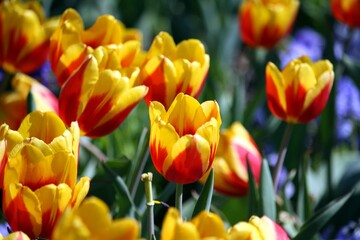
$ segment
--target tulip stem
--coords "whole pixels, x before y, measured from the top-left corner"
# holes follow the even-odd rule
[[[181,218],[182,218],[182,207],[183,191],[183,184],[176,184],[176,191],[175,206],[178,210]]]
[[[276,193],[278,186],[279,181],[279,177],[284,161],[287,150],[288,145],[292,129],[292,124],[289,123],[288,122],[284,133],[282,139],[279,152],[278,157],[274,171],[273,178],[274,189],[275,193]]]
[[[144,182],[145,186],[146,202],[148,213],[148,226],[149,236],[149,240],[154,240],[156,239],[154,231],[154,203],[152,191],[152,182],[153,174],[150,172],[146,173],[143,173],[141,176],[141,180]]]

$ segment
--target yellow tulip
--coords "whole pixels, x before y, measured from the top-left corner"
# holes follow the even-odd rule
[[[103,47],[98,47],[83,63],[68,79],[62,87],[59,97],[59,115],[68,126],[74,121],[78,122],[82,134],[91,137],[99,137],[110,133],[116,129],[124,120],[130,112],[143,98],[149,89],[145,86],[139,86],[135,85],[135,81],[139,73],[139,68],[119,68],[118,62],[119,60],[119,52]]]
[[[239,8],[239,24],[242,40],[250,46],[257,47],[262,46],[260,47],[270,48],[277,44],[277,43],[291,31],[294,22],[299,8],[299,0],[244,0]]]
[[[224,223],[219,216],[213,213],[205,211],[202,212],[190,221],[186,222],[183,221],[180,216],[178,210],[174,208],[170,208],[167,213],[164,219],[161,232],[161,240],[177,240],[190,239],[194,240],[207,239],[227,239]]]
[[[149,87],[149,92],[145,98],[145,101],[149,104],[151,100],[161,102],[167,110],[178,93],[182,92],[196,98],[200,95],[202,89],[208,72],[210,61],[209,55],[205,51],[203,44],[199,40],[193,39],[185,40],[176,45],[175,44],[173,39],[167,32],[161,32],[155,37],[147,55],[145,62],[141,68],[140,78],[139,79],[140,83]]]
[[[249,163],[251,168],[256,182],[259,182],[262,159],[261,155],[256,144],[251,136],[240,122],[234,122],[229,129],[222,131],[220,135],[219,145],[215,156],[213,165],[214,173],[214,189],[223,194],[233,196],[243,196],[247,194],[248,183],[247,160]],[[201,180],[201,182],[205,182],[208,175],[205,175]]]
[[[54,29],[54,25],[58,21],[54,19],[47,21],[45,19],[44,14],[38,2],[32,1],[25,3],[18,1],[1,1],[0,6],[0,66],[7,71],[14,73],[18,71],[29,73],[34,71],[40,67],[48,57],[49,47],[49,39]]]
[[[265,216],[261,218],[256,216],[252,216],[248,222],[240,222],[236,224],[228,229],[228,239],[231,240],[288,240],[289,238],[285,231],[283,230],[281,226],[276,223],[269,218]]]
[[[321,60],[313,63],[308,57],[304,56],[293,60],[280,72],[274,63],[269,62],[266,68],[266,87],[267,103],[272,114],[281,119],[287,122],[294,123],[305,123],[310,121],[317,117],[323,110],[327,102],[333,84],[334,78],[333,65],[327,60]]]
[[[58,101],[55,95],[51,91],[34,79],[27,75],[21,73],[17,73],[12,80],[12,91],[0,93],[0,124],[5,123],[9,125],[11,129],[17,129],[27,114],[28,111],[27,106],[27,99],[29,94],[31,93],[34,101],[35,110],[48,111],[52,111],[58,114]]]
[[[150,138],[150,151],[154,165],[158,172],[164,176],[169,181],[184,184],[198,181],[212,165],[219,139],[219,130],[221,123],[220,112],[218,104],[214,101],[207,101],[201,104],[194,97],[179,93],[167,111],[161,103],[155,101],[150,103],[149,112],[151,125]]]
[[[117,64],[122,67],[128,67],[139,66],[143,58],[143,54],[140,49],[141,34],[138,30],[132,29],[126,29],[122,23],[110,15],[103,15],[99,17],[93,26],[86,30],[84,29],[83,22],[80,15],[73,9],[67,9],[63,14],[60,20],[60,24],[55,31],[50,40],[50,60],[51,66],[60,86],[64,84],[67,79],[95,49],[101,46],[105,47],[109,46],[112,47],[118,45],[118,49],[123,49],[123,56]]]
[[[140,228],[138,223],[134,219],[126,218],[112,220],[107,206],[103,201],[95,197],[92,197],[85,199],[78,209],[67,209],[56,225],[51,239],[56,240],[100,240],[104,239],[109,240],[114,240],[121,239],[132,240],[139,239]]]
[[[86,195],[89,189],[89,178],[83,176],[77,184],[77,168],[79,141],[79,128],[75,121],[68,130],[59,117],[54,112],[45,112],[35,111],[26,116],[22,123],[17,131],[10,130],[6,124],[3,124],[0,129],[1,134],[0,139],[6,142],[6,154],[7,160],[3,171],[3,209],[4,215],[10,226],[15,231],[22,231],[32,238],[40,237],[47,238],[50,236],[55,223],[67,206],[77,207]]]

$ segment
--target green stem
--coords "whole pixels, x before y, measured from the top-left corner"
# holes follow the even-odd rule
[[[176,184],[176,191],[175,206],[178,210],[181,218],[182,218],[182,207],[183,191],[183,185],[181,184]]]
[[[282,139],[280,148],[279,152],[278,157],[274,171],[273,178],[274,187],[274,191],[276,192],[278,187],[279,177],[284,161],[286,154],[289,141],[292,129],[292,124],[288,122]]]
[[[141,180],[144,182],[145,186],[146,202],[148,213],[148,227],[149,239],[152,240],[157,239],[155,238],[154,223],[154,204],[152,190],[152,182],[153,174],[150,172],[146,173],[143,173],[141,176]]]
[[[12,89],[11,83],[13,78],[14,78],[15,74],[9,73],[5,71],[4,73],[3,80],[0,86],[0,92],[3,92],[8,91]]]

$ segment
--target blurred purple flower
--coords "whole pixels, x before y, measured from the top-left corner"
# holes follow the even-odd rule
[[[280,172],[279,178],[279,182],[277,191],[278,191],[284,187],[284,183],[285,184],[288,177],[288,172],[284,166],[283,166]],[[288,182],[290,183],[287,183],[284,190],[285,194],[288,198],[290,198],[294,195],[295,191],[295,187],[293,183],[292,182]],[[277,153],[269,153],[271,154],[267,154],[267,159],[271,168],[275,167],[277,161],[278,155]]]
[[[344,44],[345,40],[349,37],[350,31],[350,30],[345,24],[337,23],[335,26],[335,35],[334,50],[334,54],[337,59],[340,59],[343,53]],[[360,29],[352,29],[352,35],[347,47],[346,52],[347,55],[355,59],[360,60]]]
[[[350,137],[354,129],[354,125],[353,121],[360,121],[360,93],[357,87],[349,77],[345,76],[338,81],[336,88],[336,101],[335,105],[336,117],[336,124],[337,124],[336,128],[337,138],[340,140],[345,140]]]
[[[312,61],[316,61],[322,58],[323,51],[325,44],[325,42],[322,36],[311,28],[302,28],[294,34],[292,39],[284,49],[280,51],[279,56],[282,68],[284,68],[290,61],[303,55],[306,55],[310,57]]]
[[[0,226],[0,233],[3,237],[7,237],[5,236],[9,235],[10,225],[9,227],[8,223],[4,222],[6,223],[1,223]]]
[[[29,74],[32,77],[40,82],[45,86],[51,90],[52,92],[56,94],[59,90],[59,87],[56,80],[55,76],[52,71],[51,69],[50,62],[48,61],[46,61],[40,68],[33,72]]]
[[[360,240],[360,220],[356,221],[351,221],[346,225],[340,229],[336,235],[336,239],[341,240]]]

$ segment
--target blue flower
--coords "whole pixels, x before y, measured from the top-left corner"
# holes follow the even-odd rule
[[[282,68],[284,68],[290,61],[303,55],[309,56],[312,61],[316,61],[321,59],[323,52],[325,44],[324,38],[317,32],[310,28],[304,28],[297,31],[294,35],[292,39],[284,49],[279,52],[279,56]]]
[[[350,29],[344,24],[339,23],[335,25],[335,37],[334,50],[334,54],[337,59],[340,59],[343,53],[344,43],[351,33],[350,34]],[[350,57],[355,59],[360,60],[360,29],[352,29],[352,34],[346,50],[346,55]]]
[[[350,221],[350,222],[339,230],[336,236],[336,239],[341,240],[360,240],[360,223],[359,221],[355,222],[356,221]]]

